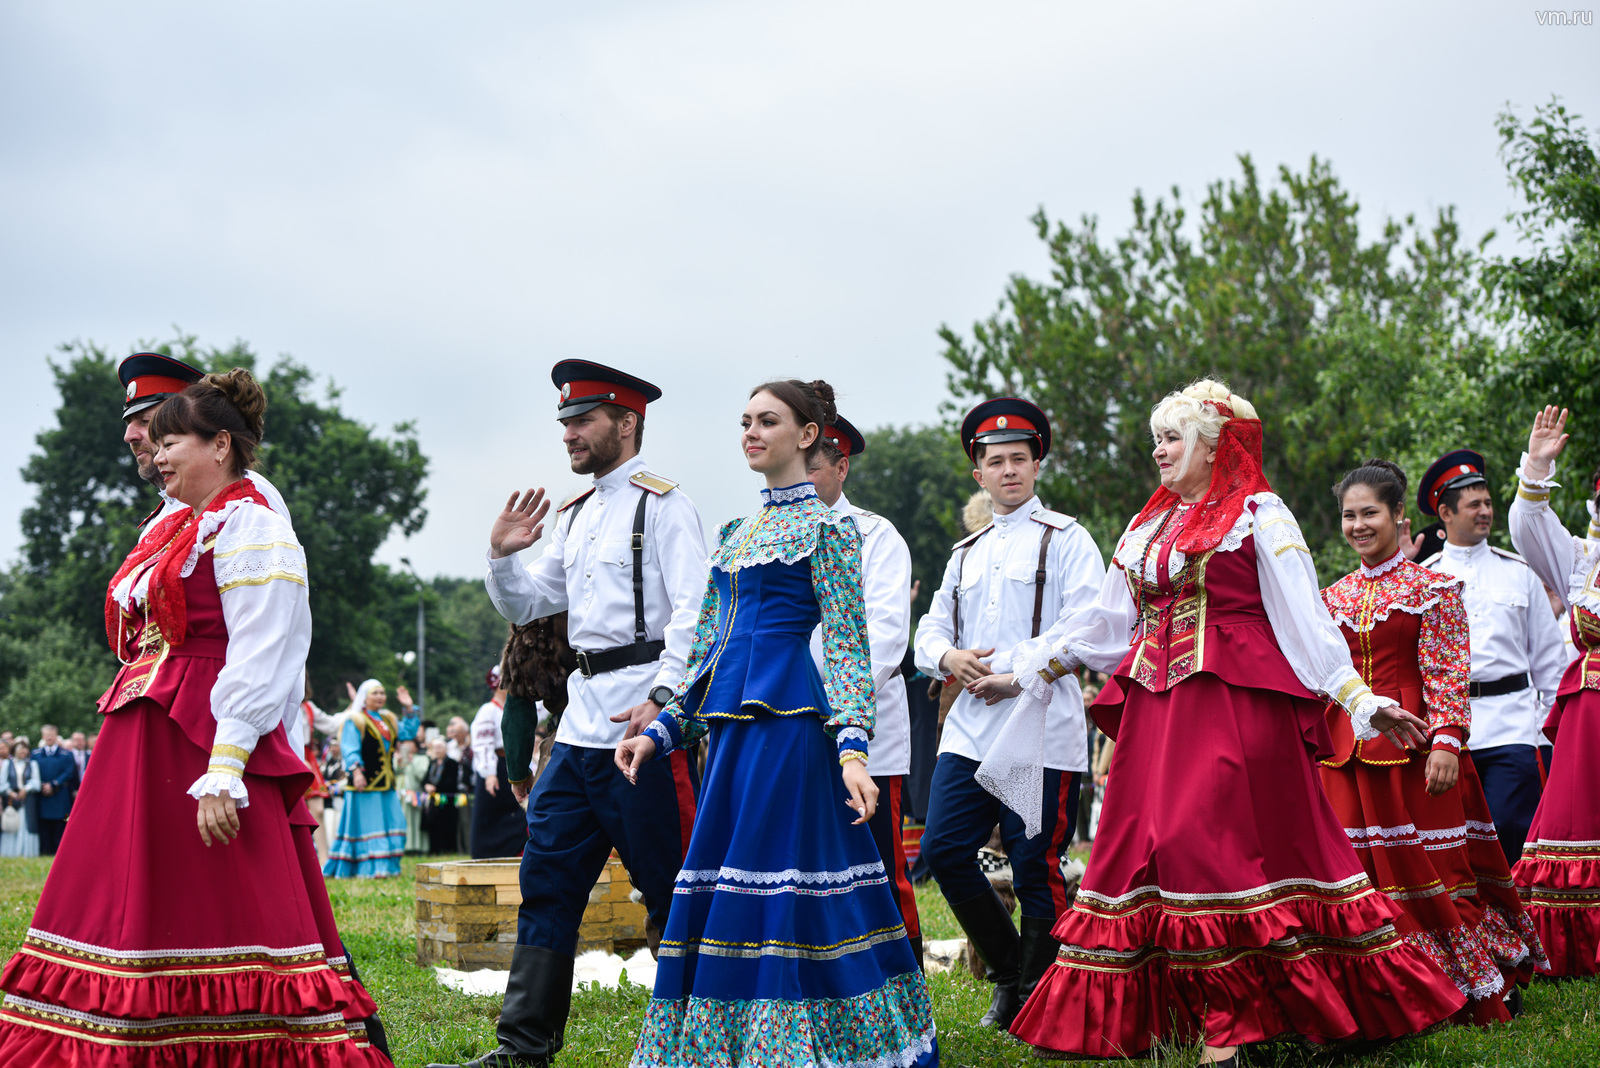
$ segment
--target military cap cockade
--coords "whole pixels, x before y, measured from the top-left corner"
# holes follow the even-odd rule
[[[967,454],[976,462],[975,450],[977,446],[1033,439],[1037,444],[1038,458],[1042,459],[1050,451],[1051,431],[1048,419],[1043,411],[1033,404],[1019,398],[1005,397],[985,401],[973,408],[964,419],[961,429],[961,438]]]
[[[159,353],[144,352],[130,355],[119,364],[118,375],[125,391],[124,418],[160,403],[203,377],[204,372],[184,362]]]
[[[647,404],[660,398],[662,391],[649,382],[601,364],[582,360],[565,360],[556,364],[552,371],[552,382],[561,390],[556,418],[564,419],[580,415],[606,403],[622,406],[644,417]]]
[[[824,429],[824,438],[831,442],[845,457],[857,457],[865,451],[866,443],[862,434],[847,420],[841,416],[837,416],[834,422]]]
[[[1475,451],[1462,449],[1453,451],[1439,458],[1426,472],[1419,483],[1417,501],[1420,511],[1425,515],[1438,516],[1437,507],[1442,495],[1448,490],[1487,484],[1486,464],[1483,456]]]

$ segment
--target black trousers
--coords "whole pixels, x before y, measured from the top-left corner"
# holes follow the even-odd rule
[[[39,834],[40,854],[52,856],[57,853],[65,829],[66,819],[48,819],[40,817],[39,822]]]

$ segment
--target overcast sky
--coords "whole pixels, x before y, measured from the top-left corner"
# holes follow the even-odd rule
[[[0,345],[15,431],[0,471],[0,561],[16,558],[19,514],[33,494],[17,473],[57,403],[45,360],[58,342],[83,337],[125,355],[137,340],[170,337],[174,323],[209,344],[246,339],[266,361],[285,352],[343,386],[345,411],[379,427],[414,419],[430,466],[427,527],[384,546],[385,561],[409,554],[425,574],[478,575],[489,522],[511,487],[543,483],[559,496],[578,486],[560,448],[549,366],[569,356],[615,364],[660,384],[644,451],[652,468],[683,483],[710,528],[758,503],[735,439],[746,390],[767,376],[825,377],[838,386],[841,410],[860,427],[934,421],[945,378],[935,330],[987,315],[1012,272],[1042,274],[1047,263],[1027,219],[1041,205],[1056,218],[1098,213],[1108,237],[1125,229],[1133,190],[1199,192],[1247,151],[1266,169],[1324,156],[1362,205],[1364,222],[1455,204],[1470,238],[1498,225],[1513,203],[1496,152],[1495,115],[1508,100],[1526,113],[1555,94],[1600,126],[1600,29],[1541,27],[1533,6],[1513,3],[1364,4],[678,3],[582,5],[470,3],[166,4],[9,3],[0,7]]]

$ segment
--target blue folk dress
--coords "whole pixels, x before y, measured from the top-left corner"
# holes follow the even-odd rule
[[[868,749],[875,708],[861,585],[860,538],[852,518],[826,508],[810,483],[764,492],[761,512],[722,527],[686,673],[673,701],[646,730],[657,743],[657,758],[711,734],[699,807],[662,940],[655,988],[632,1064],[634,1068],[928,1068],[938,1064],[931,1000],[894,902],[889,878],[866,824],[854,825],[839,759],[841,749]],[[821,677],[809,653],[810,635],[822,621],[828,678]]]
[[[325,876],[343,878],[381,878],[399,876],[406,838],[406,823],[393,766],[393,752],[399,725],[397,718],[385,708],[376,714],[362,707],[351,710],[341,731],[341,756],[347,773],[360,766],[366,779],[365,789],[354,789],[347,774],[336,835],[323,870]]]

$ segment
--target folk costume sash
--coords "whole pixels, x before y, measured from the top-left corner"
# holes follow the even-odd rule
[[[167,646],[180,646],[186,638],[187,617],[182,570],[196,542],[203,516],[220,511],[232,501],[249,500],[269,509],[269,503],[249,479],[241,479],[220,491],[201,514],[192,510],[176,512],[165,519],[132,550],[108,586],[105,605],[105,624],[108,643],[120,659],[124,659],[125,611],[115,598],[115,590],[126,577],[152,560],[144,628],[154,626]]]
[[[1227,418],[1220,431],[1210,485],[1206,500],[1195,506],[1175,544],[1176,549],[1191,557],[1214,550],[1232,528],[1242,513],[1249,495],[1272,491],[1263,471],[1262,450],[1262,425],[1260,420],[1236,418],[1230,406],[1223,402],[1205,401],[1205,406],[1212,408]],[[1159,485],[1129,529],[1136,529],[1155,516],[1175,509],[1181,501],[1179,494]]]

